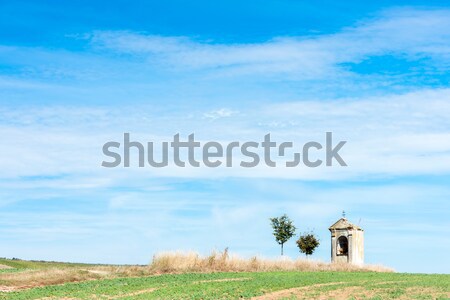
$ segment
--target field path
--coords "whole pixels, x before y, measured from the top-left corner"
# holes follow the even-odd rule
[[[253,300],[271,300],[278,299],[295,296],[300,296],[304,295],[305,292],[313,290],[320,287],[326,286],[330,286],[343,284],[346,282],[334,282],[330,283],[327,283],[317,284],[300,287],[281,290],[274,292],[268,293],[264,295],[251,298]]]
[[[118,299],[123,298],[136,296],[148,293],[150,293],[156,290],[156,288],[148,288],[150,289],[146,289],[133,292],[125,294],[114,296],[110,296],[106,299]],[[93,296],[95,296],[94,294]]]

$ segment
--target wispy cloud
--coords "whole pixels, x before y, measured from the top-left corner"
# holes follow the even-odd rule
[[[450,10],[389,10],[376,18],[359,23],[334,34],[296,37],[278,37],[263,43],[241,44],[222,44],[198,41],[185,37],[168,37],[123,31],[99,31],[92,34],[91,41],[94,46],[104,49],[146,57],[150,63],[158,62],[175,68],[212,69],[216,71],[223,69],[248,74],[256,73],[263,74],[286,73],[303,79],[322,78],[346,74],[346,69],[339,66],[344,63],[359,63],[370,56],[389,55],[401,57],[407,60],[413,60],[427,57],[436,60],[432,67],[447,69],[449,66]]]
[[[238,113],[238,111],[236,111],[226,108],[222,108],[220,109],[214,110],[207,112],[203,113],[204,118],[210,119],[212,120],[216,120],[216,119],[229,117]]]
[[[77,104],[82,98],[84,103],[112,103],[130,99],[134,102],[191,102],[214,103],[218,106],[210,106],[206,110],[215,110],[229,106],[233,103],[295,100],[299,98],[318,97],[335,98],[350,94],[356,96],[379,95],[388,92],[406,92],[422,87],[444,86],[448,82],[450,10],[432,10],[396,9],[389,10],[334,33],[297,36],[281,36],[259,43],[220,43],[199,38],[176,36],[163,36],[151,33],[127,31],[99,31],[84,33],[78,43],[83,43],[83,51],[57,48],[14,46],[0,46],[0,62],[6,66],[0,73],[0,98],[7,103],[34,102],[58,103],[62,101]],[[392,60],[401,67],[392,67]],[[371,63],[373,59],[380,59],[376,64]]]
[[[266,177],[292,178],[314,180],[328,179],[339,180],[364,176],[381,176],[439,174],[450,174],[450,123],[448,118],[450,93],[446,88],[378,97],[273,103],[252,107],[241,107],[239,112],[226,108],[204,111],[200,108],[192,108],[189,116],[181,118],[183,111],[174,109],[163,114],[152,110],[152,106],[136,105],[132,108],[99,106],[95,108],[81,107],[57,107],[9,109],[5,108],[0,112],[1,120],[0,132],[7,147],[0,149],[2,167],[0,176],[4,178],[19,178],[25,176],[72,174],[96,174],[101,178],[120,173],[102,169],[99,165],[103,159],[101,149],[104,143],[111,140],[122,141],[124,132],[130,132],[133,139],[146,143],[152,141],[159,143],[172,140],[174,134],[179,133],[183,136],[194,133],[199,141],[217,140],[222,142],[239,141],[261,141],[266,133],[271,133],[274,141],[293,141],[299,147],[312,139],[323,143],[325,131],[333,131],[336,139],[349,141],[341,153],[349,166],[345,168],[271,168],[262,166],[254,169],[243,170],[238,167],[214,169],[203,167],[196,169],[171,166],[160,169],[122,169],[125,173],[133,177],[150,176],[198,178],[223,177]],[[205,126],[205,118],[215,121]]]

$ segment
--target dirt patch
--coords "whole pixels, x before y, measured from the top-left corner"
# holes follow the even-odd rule
[[[0,286],[0,292],[12,292],[25,289],[33,288],[36,286],[29,285],[26,285],[22,286]]]
[[[107,296],[106,300],[107,299],[118,299],[122,298],[135,296],[143,294],[150,293],[156,290],[156,288],[148,288],[150,289],[146,289],[133,292],[125,294],[123,294],[115,296]]]
[[[387,284],[393,284],[402,283],[406,281],[390,280],[392,281],[381,281],[377,282],[369,281],[360,281],[357,286],[347,286],[335,289],[331,291],[317,291],[318,288],[325,286],[330,286],[344,284],[348,284],[348,282],[342,282],[317,284],[301,287],[287,289],[269,293],[261,296],[252,298],[253,299],[265,300],[282,299],[292,297],[296,299],[346,299],[350,298],[359,299],[364,299],[374,297],[374,296],[386,293],[386,289],[382,287],[373,289],[374,285],[375,286],[379,286]],[[433,289],[417,288],[408,288],[406,295],[431,295],[443,297],[450,297],[450,294],[445,294],[444,292],[440,292]],[[363,284],[368,284],[373,287],[369,289],[364,288]]]
[[[150,288],[148,289],[140,290],[133,292],[113,296],[107,295],[100,295],[102,296],[96,295],[91,295],[91,299],[106,299],[110,300],[119,299],[127,297],[131,297],[136,296],[143,294],[150,293],[156,290],[156,288]],[[63,298],[59,297],[43,297],[45,298],[40,298],[36,300],[79,300],[78,298],[64,297]]]
[[[0,270],[3,269],[13,269],[13,267],[6,265],[0,264]]]
[[[359,286],[349,287],[327,292],[326,294],[321,294],[316,298],[323,300],[332,298],[336,300],[353,298],[354,299],[362,299],[371,298],[377,296],[387,296],[392,288],[381,287],[373,289],[367,289],[363,287]],[[405,293],[397,299],[405,300],[422,296],[430,296],[434,299],[443,298],[450,298],[450,292],[439,291],[439,290],[434,288],[416,287],[405,288]],[[403,281],[388,281],[386,282],[380,282],[375,285],[398,283],[405,282]]]
[[[430,296],[434,299],[443,298],[449,298],[450,300],[450,292],[448,291],[440,291],[434,288],[416,287],[409,287],[411,288],[407,288],[405,294],[400,297],[399,299],[403,300],[410,299],[417,296],[424,295]]]
[[[366,281],[361,282],[364,283],[370,283],[372,285],[379,285],[394,284],[408,282],[406,281],[400,281],[396,280],[394,281],[380,281],[376,282]]]
[[[251,298],[251,299],[256,300],[272,300],[284,298],[295,297],[304,297],[307,292],[310,291],[314,290],[319,287],[336,285],[343,284],[342,282],[332,282],[334,283],[329,283],[317,284],[301,287],[287,289],[269,293],[261,296]]]
[[[111,272],[103,270],[99,270],[85,269],[80,269],[83,271],[90,272],[88,273],[103,275],[107,275],[111,274]]]
[[[0,286],[0,292],[10,292],[15,291],[15,287],[4,286]]]
[[[314,299],[323,300],[334,299],[338,300],[355,299],[364,299],[371,298],[377,295],[376,291],[366,289],[362,287],[357,286],[347,287],[318,294]],[[301,299],[312,299],[308,296]]]
[[[252,280],[252,278],[247,278],[247,277],[245,278],[230,278],[218,279],[206,280],[196,281],[192,283],[195,284],[204,283],[219,282],[224,282],[239,281],[243,281]]]
[[[79,300],[78,298],[62,297],[46,297],[37,299],[38,300]]]

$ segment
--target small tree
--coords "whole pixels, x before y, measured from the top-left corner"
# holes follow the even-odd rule
[[[273,227],[273,235],[274,235],[277,242],[277,243],[281,245],[281,255],[283,255],[283,249],[284,243],[288,241],[292,236],[294,236],[296,228],[295,227],[292,222],[286,214],[282,216],[277,218],[270,218],[272,229]]]
[[[299,237],[299,238],[296,242],[299,249],[301,253],[305,253],[308,257],[308,255],[312,255],[315,250],[320,244],[320,242],[313,232],[309,232],[311,233],[305,233]]]

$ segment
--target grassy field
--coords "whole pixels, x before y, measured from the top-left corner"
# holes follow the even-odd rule
[[[44,262],[0,260],[1,265],[9,267],[0,269],[0,299],[160,299],[316,299],[448,299],[450,295],[450,275],[434,275],[393,273],[358,271],[339,272],[333,271],[287,271],[241,272],[190,273],[174,274],[156,274],[152,266],[109,266]],[[62,284],[56,284],[62,282],[46,282],[47,278],[54,278],[64,279]]]
[[[94,266],[102,266],[100,265],[87,264],[77,263],[66,263],[60,262],[38,261],[34,261],[14,259],[10,259],[0,258],[0,265],[3,266],[9,267],[20,270],[21,269],[33,269],[56,268],[68,268],[73,267]],[[0,268],[0,271],[5,270]]]

